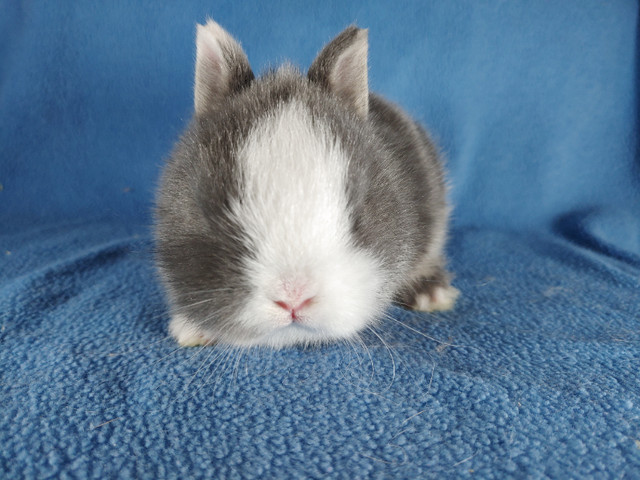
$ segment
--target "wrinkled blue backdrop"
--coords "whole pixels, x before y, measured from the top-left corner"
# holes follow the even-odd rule
[[[630,478],[640,472],[640,158],[638,150],[638,2],[569,1],[259,2],[36,2],[4,1],[0,2],[0,441],[0,477],[149,477],[391,477],[504,476]],[[455,311],[437,315],[416,314],[393,307],[377,332],[358,346],[336,345],[315,349],[228,351],[221,348],[176,350],[166,331],[167,316],[151,262],[150,210],[158,174],[174,142],[191,115],[195,23],[212,17],[241,41],[256,72],[288,59],[306,69],[320,47],[351,22],[370,29],[370,87],[399,103],[430,129],[447,158],[454,214],[449,256],[462,296]]]

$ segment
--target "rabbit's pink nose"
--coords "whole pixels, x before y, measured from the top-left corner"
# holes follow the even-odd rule
[[[314,301],[314,297],[310,297],[297,304],[297,305],[289,301],[273,300],[276,305],[290,313],[292,321],[296,322],[300,320],[299,316],[299,312],[310,305]]]

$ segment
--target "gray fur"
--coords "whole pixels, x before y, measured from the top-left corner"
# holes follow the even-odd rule
[[[341,99],[355,112],[359,115],[366,118],[368,111],[368,98],[367,49],[367,31],[351,25],[340,34],[322,50],[309,68],[308,77],[311,81],[320,85],[333,93]]]
[[[242,90],[255,78],[251,69],[246,55],[238,43],[233,40],[226,32],[213,22],[209,22],[207,27],[198,26],[199,33],[212,25],[219,40],[219,51],[211,46],[211,42],[203,41],[206,36],[198,37],[194,92],[195,102],[195,115],[200,115],[212,109],[217,108],[218,104],[228,96]]]
[[[237,152],[253,126],[279,105],[295,100],[305,105],[313,118],[328,125],[350,160],[347,186],[354,245],[377,256],[384,268],[384,284],[390,295],[403,304],[412,305],[416,294],[431,292],[435,286],[448,287],[449,281],[442,252],[448,213],[445,197],[444,176],[436,149],[422,128],[393,105],[374,94],[369,95],[368,113],[364,119],[358,107],[335,91],[329,79],[334,59],[358,37],[358,28],[349,27],[322,51],[305,77],[289,66],[255,79],[247,65],[230,65],[229,94],[212,96],[211,105],[195,116],[177,144],[164,171],[157,196],[156,227],[157,262],[174,313],[184,314],[196,325],[226,333],[226,339],[251,338],[253,332],[234,323],[233,314],[251,293],[242,265],[255,249],[242,227],[230,212],[230,204],[244,193],[238,178]],[[226,59],[243,58],[237,52]]]

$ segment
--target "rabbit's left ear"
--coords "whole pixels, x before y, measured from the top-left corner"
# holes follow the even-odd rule
[[[308,79],[320,84],[336,95],[360,116],[366,117],[368,113],[369,99],[367,61],[368,49],[368,30],[350,26],[330,42],[318,55],[310,67],[308,74]]]
[[[247,57],[239,43],[225,30],[212,20],[208,20],[207,25],[197,25],[196,51],[196,64],[194,94],[194,106],[197,117],[210,109],[215,109],[217,104],[228,95],[241,90],[253,80],[254,76],[249,64]]]

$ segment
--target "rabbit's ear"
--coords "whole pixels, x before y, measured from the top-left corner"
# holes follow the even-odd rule
[[[225,30],[212,20],[208,20],[205,26],[197,24],[195,81],[194,94],[194,105],[196,115],[200,115],[211,109],[215,109],[217,104],[228,95],[239,91],[248,85],[254,77],[246,55],[237,41]]]
[[[329,43],[318,55],[310,67],[308,74],[308,79],[320,84],[336,95],[358,114],[363,117],[367,117],[369,99],[367,61],[368,49],[368,30],[350,26]]]

